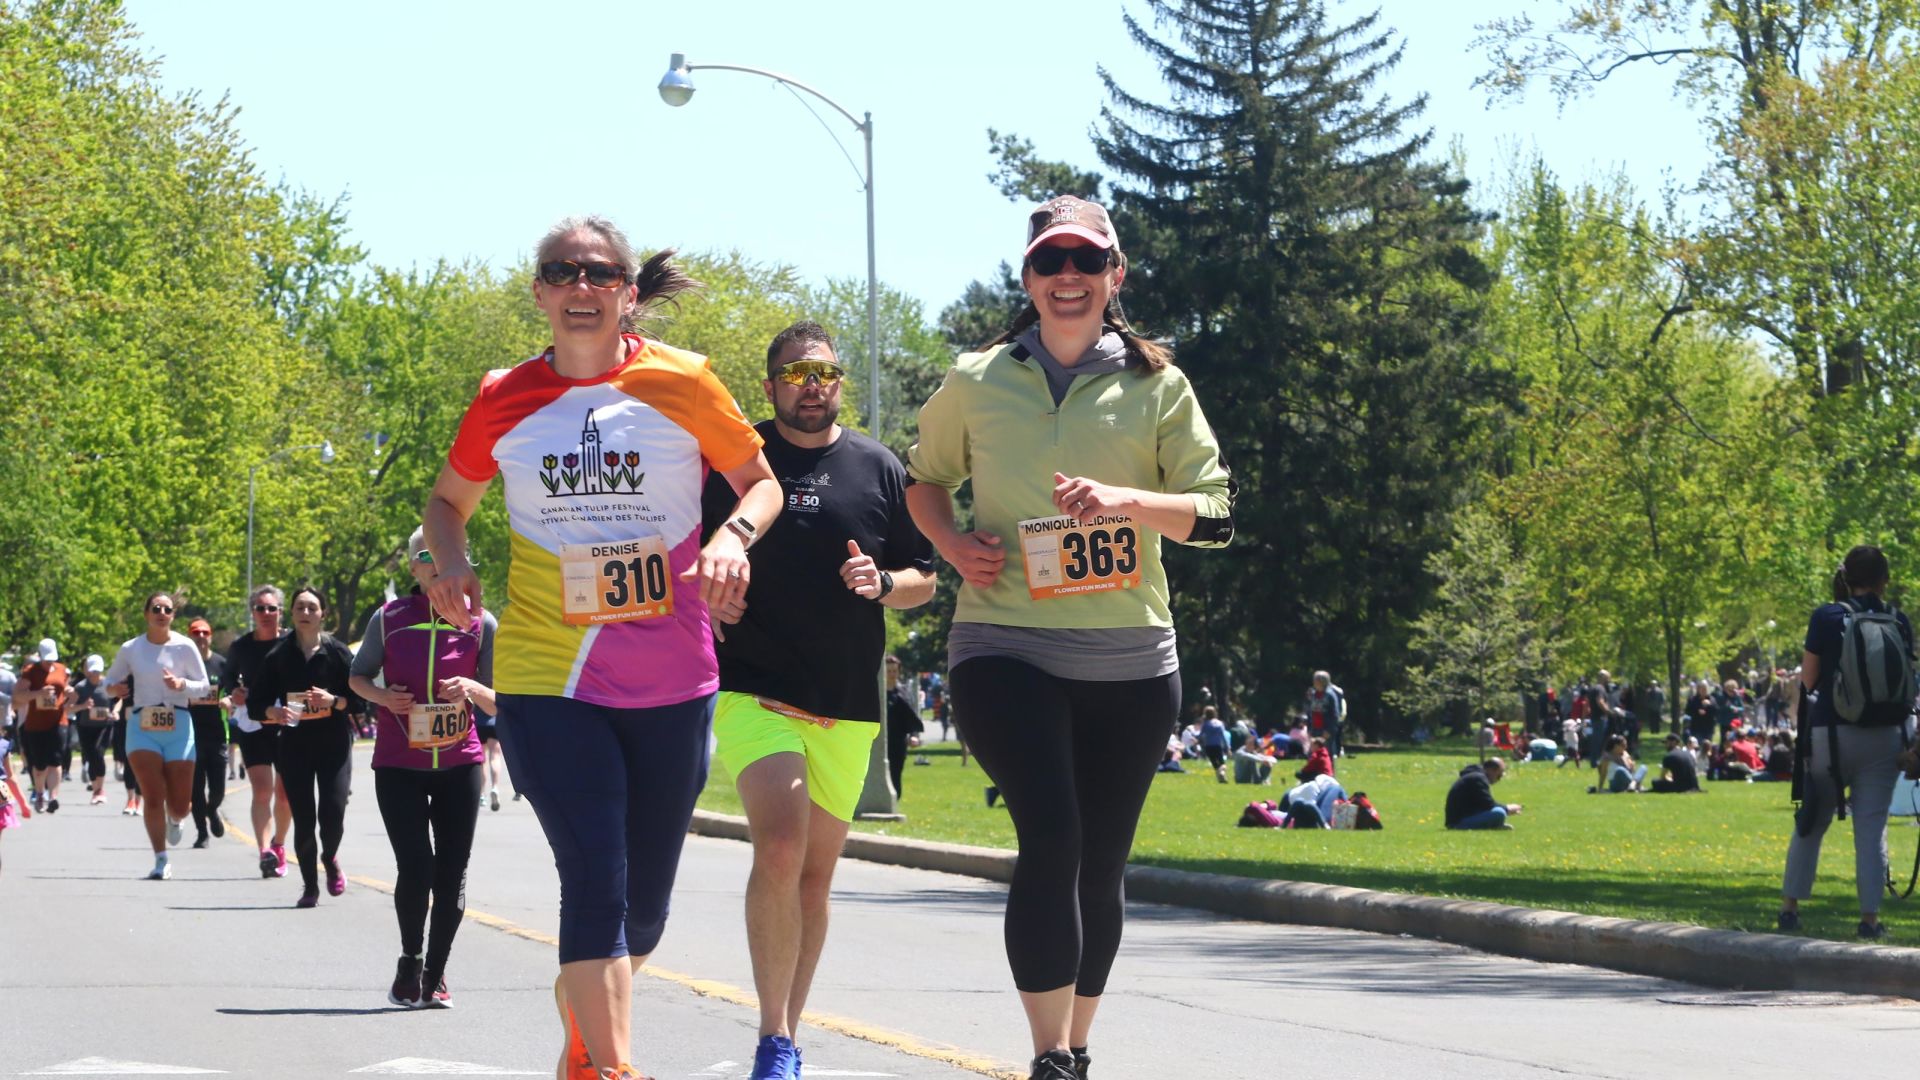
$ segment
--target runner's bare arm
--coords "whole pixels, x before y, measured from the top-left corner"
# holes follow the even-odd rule
[[[422,518],[425,542],[435,561],[436,575],[425,587],[437,611],[462,623],[482,606],[482,587],[467,558],[466,524],[484,496],[489,484],[464,478],[448,464],[443,467],[424,510]]]
[[[702,600],[710,607],[727,606],[744,599],[751,575],[744,540],[733,528],[723,527],[716,530],[695,561],[681,577],[698,581]],[[764,455],[757,452],[753,458],[741,465],[721,473],[741,498],[727,519],[745,518],[751,525],[756,536],[764,536],[784,504],[784,494]]]

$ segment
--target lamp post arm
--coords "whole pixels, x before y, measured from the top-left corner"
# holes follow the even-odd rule
[[[747,66],[725,64],[703,63],[699,64],[687,64],[684,69],[690,72],[698,70],[720,70],[735,71],[763,76],[788,85],[812,95],[838,112],[858,129],[866,131],[871,120],[863,122],[847,109],[819,90],[783,74],[769,70]]]

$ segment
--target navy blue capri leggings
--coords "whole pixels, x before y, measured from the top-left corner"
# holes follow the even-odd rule
[[[533,807],[554,854],[561,885],[559,951],[560,963],[650,954],[659,943],[666,921],[674,878],[696,799],[706,781],[714,695],[706,695],[679,704],[643,709],[617,709],[555,696],[499,695],[497,727],[513,783]]]

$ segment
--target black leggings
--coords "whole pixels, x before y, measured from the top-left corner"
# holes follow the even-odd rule
[[[85,767],[85,777],[88,783],[107,777],[105,750],[110,741],[114,730],[111,724],[80,723],[75,725],[81,752]]]
[[[200,837],[208,834],[207,820],[217,815],[224,800],[229,749],[227,728],[224,719],[215,712],[210,716],[192,716],[196,753],[191,803],[193,819]]]
[[[479,763],[434,771],[384,767],[375,770],[376,797],[395,856],[397,871],[394,900],[404,954],[415,957],[422,956],[431,896],[432,925],[431,944],[425,948],[425,972],[436,976],[444,973],[451,946],[464,914],[464,885],[476,826],[483,780]]]
[[[119,766],[129,799],[141,795],[136,775],[128,760],[128,753],[126,745],[126,719],[123,717],[115,722],[113,729],[113,750],[116,762]]]
[[[353,731],[343,714],[283,730],[277,745],[277,767],[284,782],[295,829],[295,848],[306,890],[317,890],[320,860],[334,860],[344,833],[344,816],[350,788]],[[319,836],[316,844],[316,823]]]
[[[1124,918],[1124,873],[1139,816],[1163,753],[1181,695],[1179,673],[1140,680],[1101,682],[1056,678],[1027,663],[1000,656],[965,660],[949,673],[955,720],[964,741],[1003,794],[1017,832],[1019,855],[1012,878],[1005,920],[1005,943],[1017,989],[1041,993],[1072,984],[1080,996],[1101,996],[1119,945]]]

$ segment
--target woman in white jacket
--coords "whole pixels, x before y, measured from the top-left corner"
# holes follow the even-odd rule
[[[124,642],[104,676],[110,694],[118,698],[131,698],[126,740],[130,763],[144,796],[144,820],[156,860],[148,879],[163,880],[171,876],[167,847],[178,843],[182,837],[181,822],[190,814],[195,748],[188,702],[210,694],[210,682],[198,649],[189,638],[171,629],[177,605],[169,593],[153,593],[145,602],[146,633]]]

